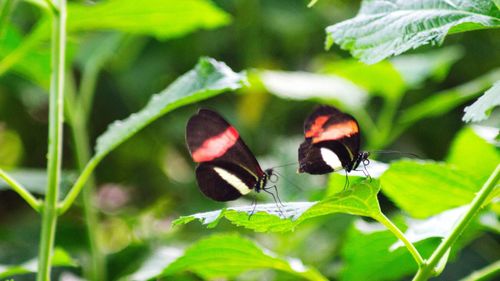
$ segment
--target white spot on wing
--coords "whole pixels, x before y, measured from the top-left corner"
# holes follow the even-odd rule
[[[321,148],[320,150],[323,161],[335,171],[342,169],[342,164],[340,160],[336,154],[332,151],[326,148]]]
[[[236,189],[243,195],[247,194],[251,192],[251,189],[241,180],[236,176],[221,168],[215,167],[214,168],[215,172],[225,181]]]

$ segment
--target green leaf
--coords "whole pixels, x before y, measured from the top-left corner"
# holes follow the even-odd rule
[[[233,278],[248,270],[273,269],[288,273],[298,277],[304,280],[328,280],[317,271],[304,265],[300,260],[292,258],[280,257],[270,251],[259,246],[253,242],[236,234],[218,234],[202,239],[191,246],[183,253],[178,249],[164,248],[155,254],[142,265],[141,268],[130,277],[131,280],[146,280],[180,273],[188,271],[200,276],[204,279],[225,278]]]
[[[372,65],[367,65],[355,60],[343,60],[333,62],[326,67],[325,71],[342,77],[351,81],[358,85],[373,95],[376,95],[391,99],[392,98],[396,98],[403,94],[406,88],[405,83],[402,76],[392,64],[388,62],[382,62]]]
[[[306,220],[335,213],[343,213],[371,217],[377,217],[380,213],[380,209],[377,198],[377,194],[379,190],[378,182],[365,180],[364,181],[353,183],[348,190],[330,196],[318,202],[294,202],[284,203],[284,206],[279,207],[275,204],[263,204],[255,206],[249,206],[229,208],[210,212],[202,213],[181,217],[173,222],[174,226],[188,223],[195,220],[198,220],[209,227],[215,227],[221,218],[225,218],[233,224],[247,228],[259,232],[282,232],[293,231],[297,225]]]
[[[397,238],[390,232],[386,230],[378,223],[369,223],[358,219],[348,231],[342,247],[341,253],[343,264],[340,274],[340,280],[347,281],[361,281],[368,280],[372,281],[391,280],[406,280],[402,277],[416,272],[417,266],[406,248],[400,248],[393,251],[389,250],[390,245],[396,242]],[[423,257],[428,257],[437,245],[437,241],[431,239],[416,244],[417,249]]]
[[[423,101],[405,110],[399,119],[399,123],[408,125],[425,118],[434,117],[439,116],[448,112],[452,109],[477,96],[485,88],[490,86],[495,81],[500,80],[500,69],[497,68],[473,80],[458,86],[454,88],[437,93]]]
[[[447,47],[438,50],[430,51],[424,53],[398,56],[391,59],[391,62],[394,66],[402,75],[407,87],[412,88],[420,87],[425,80],[429,78],[438,81],[440,81],[444,79],[448,73],[451,66],[461,58],[464,54],[464,50],[458,46],[453,46]]]
[[[228,66],[221,62],[208,58],[201,58],[195,68],[179,78],[166,89],[158,94],[154,95],[146,106],[140,111],[131,115],[126,119],[112,123],[104,133],[98,137],[96,147],[95,159],[100,159],[112,150],[146,126],[163,115],[179,107],[205,99],[230,90],[235,90],[241,87],[245,81],[245,75],[233,72]]]
[[[427,44],[441,44],[448,33],[455,33],[486,28],[500,27],[500,12],[491,0],[462,0],[458,1],[438,0],[364,0],[357,16],[353,18],[331,26],[326,29],[327,35],[327,48],[336,42],[342,48],[350,51],[353,56],[369,64],[375,63],[393,55],[398,55],[408,50]]]
[[[367,93],[362,89],[350,81],[335,75],[328,75],[303,72],[266,71],[260,71],[260,78],[265,88],[271,93],[281,98],[299,100],[310,100],[335,101],[342,104],[352,109],[362,107],[366,104],[367,98]]]
[[[465,113],[463,117],[463,121],[468,122],[476,122],[486,120],[494,107],[500,105],[500,79],[488,90],[471,105],[466,107],[464,110]]]
[[[187,0],[183,1],[167,0],[145,0],[140,2],[139,6],[136,0],[109,0],[96,3],[92,5],[84,5],[76,3],[72,3],[68,5],[68,32],[77,32],[93,30],[116,30],[128,33],[139,34],[144,34],[154,36],[159,39],[166,39],[180,36],[198,29],[203,28],[210,29],[229,23],[230,18],[228,14],[215,6],[210,1],[202,0]]]
[[[11,276],[37,272],[38,262],[36,258],[35,258],[19,265],[0,265],[0,278],[5,278]],[[62,249],[58,248],[55,248],[54,253],[52,259],[52,266],[57,267],[76,267],[77,263],[73,260],[69,254]]]
[[[456,208],[447,210],[424,220],[419,220],[408,218],[406,220],[408,227],[405,232],[406,237],[412,244],[433,237],[439,237],[443,238],[448,236],[453,230],[456,224],[459,220],[466,212],[468,209],[468,205],[464,205]],[[390,247],[391,251],[405,246],[402,242],[399,240]]]
[[[446,160],[448,163],[454,165],[464,171],[467,171],[467,174],[474,176],[480,184],[483,184],[487,179],[500,161],[500,153],[496,147],[477,135],[472,128],[466,127],[459,132],[455,138],[452,144]]]
[[[383,192],[403,210],[413,217],[422,218],[437,214],[445,210],[467,204],[470,202],[483,183],[465,171],[457,168],[453,165],[441,163],[431,162],[403,160],[392,163],[387,171],[382,175],[380,179]]]
[[[20,76],[36,83],[46,89],[48,89],[50,81],[50,53],[49,48],[41,47],[39,48],[32,48],[27,51],[17,63],[12,66],[12,71]],[[6,24],[0,46],[0,56],[3,59],[17,48],[19,48],[23,41],[23,36],[16,26],[10,24]]]

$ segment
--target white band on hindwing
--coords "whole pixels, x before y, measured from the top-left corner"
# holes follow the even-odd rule
[[[215,172],[225,181],[230,185],[236,189],[243,195],[247,194],[251,192],[251,189],[241,180],[236,176],[221,168],[215,167],[213,168]]]
[[[320,150],[323,161],[335,171],[340,170],[343,168],[341,161],[335,153],[329,149],[325,148],[321,148]]]

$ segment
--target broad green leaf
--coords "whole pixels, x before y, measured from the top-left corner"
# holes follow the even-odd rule
[[[398,55],[408,50],[427,44],[441,44],[448,33],[452,34],[471,30],[500,27],[500,11],[491,0],[461,0],[457,1],[439,0],[364,0],[357,16],[353,18],[331,26],[326,29],[327,35],[327,48],[336,42],[341,48],[349,50],[353,56],[366,63],[372,64],[394,55]]]
[[[50,81],[50,52],[48,48],[39,47],[41,48],[31,48],[23,55],[21,60],[14,64],[12,68],[13,72],[47,89],[48,89]],[[4,28],[0,46],[0,62],[8,55],[21,45],[23,41],[23,36],[16,26],[8,23]]]
[[[335,75],[328,75],[303,72],[264,71],[260,72],[260,78],[265,88],[271,93],[282,98],[300,100],[318,100],[335,101],[353,109],[362,107],[366,104],[367,98],[367,93],[362,89],[350,81]]]
[[[0,278],[5,278],[11,276],[37,272],[38,262],[36,258],[33,259],[19,265],[0,265]],[[54,253],[52,259],[52,266],[57,267],[76,267],[77,263],[73,260],[69,254],[62,249],[58,248],[55,248]]]
[[[267,269],[272,269],[282,271],[293,275],[304,280],[328,280],[316,270],[305,266],[299,259],[278,256],[270,251],[259,246],[253,242],[236,234],[219,234],[200,240],[186,250],[183,255],[168,265],[159,276],[167,276],[181,272],[189,271],[194,273],[205,279],[224,278],[222,277],[230,278],[235,277],[242,273],[250,270]]]
[[[161,274],[164,270],[167,267],[174,261],[183,255],[184,250],[179,248],[173,247],[160,247],[153,252],[141,265],[136,271],[127,277],[127,280],[138,280],[142,281],[146,280],[151,279]]]
[[[467,127],[461,130],[454,139],[447,157],[447,161],[448,163],[456,166],[462,170],[467,171],[468,174],[477,178],[481,185],[485,182],[492,172],[500,162],[500,153],[496,147],[477,135],[472,128]]]
[[[228,23],[230,19],[229,15],[206,0],[186,0],[182,1],[168,0],[142,0],[139,6],[136,0],[108,0],[99,2],[91,5],[84,5],[75,3],[68,5],[68,32],[76,32],[94,30],[116,30],[128,33],[152,35],[160,39],[174,38],[201,28],[209,29],[217,27]]]
[[[145,107],[140,111],[131,115],[126,119],[112,123],[104,133],[98,137],[95,151],[94,159],[100,159],[117,146],[132,136],[146,126],[163,115],[179,107],[205,99],[230,90],[235,90],[241,87],[245,80],[245,75],[233,72],[228,66],[221,62],[208,58],[201,58],[194,69],[188,72],[179,78],[165,90],[153,96]]]
[[[397,238],[393,234],[386,230],[377,223],[368,223],[358,219],[353,226],[348,232],[342,247],[341,253],[343,264],[340,274],[340,280],[347,281],[363,281],[368,280],[372,281],[387,280],[406,280],[402,277],[413,274],[417,271],[417,266],[406,248],[402,248],[392,251],[389,250],[390,245],[396,242]],[[423,257],[428,257],[438,244],[436,240],[430,239],[416,244],[417,248]]]
[[[415,105],[405,110],[399,119],[399,123],[408,125],[425,118],[434,117],[439,116],[448,112],[452,109],[475,97],[488,86],[500,79],[500,69],[497,68],[473,80],[451,89],[438,93]]]
[[[461,58],[464,54],[463,49],[457,46],[452,46],[436,50],[423,53],[415,54],[402,55],[391,59],[391,62],[394,66],[402,75],[407,87],[412,88],[418,88],[426,79],[430,78],[437,81],[440,81],[444,79],[448,73],[451,66]]]
[[[259,232],[282,232],[293,231],[298,224],[308,219],[335,213],[343,213],[371,217],[377,217],[380,213],[380,209],[377,198],[379,187],[376,181],[370,182],[366,180],[351,185],[348,190],[335,194],[317,202],[294,202],[284,203],[284,206],[278,206],[275,204],[265,204],[254,206],[249,206],[230,208],[220,210],[181,217],[173,222],[174,225],[186,224],[194,220],[198,220],[209,227],[215,227],[221,218],[225,218],[233,224],[247,228]]]
[[[466,107],[464,110],[465,113],[463,117],[463,121],[468,122],[476,122],[484,120],[488,118],[489,114],[496,106],[500,105],[500,79],[488,90],[471,105]],[[500,123],[498,125],[500,128]]]
[[[386,195],[402,209],[413,217],[422,218],[437,214],[445,210],[470,203],[476,192],[480,189],[482,182],[469,174],[465,171],[457,168],[453,165],[441,163],[431,162],[403,160],[392,163],[387,171],[380,178],[382,190]]]
[[[456,208],[444,211],[436,215],[423,220],[418,220],[410,218],[405,219],[408,227],[405,232],[405,236],[410,242],[415,243],[433,237],[439,237],[443,238],[448,236],[452,231],[461,217],[465,214],[469,207],[467,204]],[[402,242],[399,240],[390,247],[391,251],[405,246]]]
[[[372,65],[367,65],[354,60],[344,60],[340,61],[336,61],[329,64],[325,67],[324,71],[337,75],[349,80],[369,92],[370,94],[380,96],[391,99],[392,98],[396,98],[403,94],[406,88],[403,78],[394,66],[389,62],[382,62]]]

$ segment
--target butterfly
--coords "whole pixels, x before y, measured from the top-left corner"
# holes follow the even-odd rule
[[[202,193],[213,200],[220,201],[231,201],[249,193],[253,190],[259,192],[265,188],[267,182],[273,174],[273,169],[263,170],[253,154],[241,138],[237,130],[215,111],[204,109],[200,109],[197,113],[190,118],[186,127],[186,141],[193,161],[200,164],[196,167],[196,177],[198,185]]]
[[[360,131],[359,126],[355,118],[348,114],[342,112],[336,108],[331,106],[322,105],[316,108],[306,119],[304,125],[304,129],[305,139],[298,149],[299,166],[298,173],[321,174],[325,174],[343,169],[349,172],[357,168],[361,162],[368,164],[369,152],[364,151],[360,151]]]

